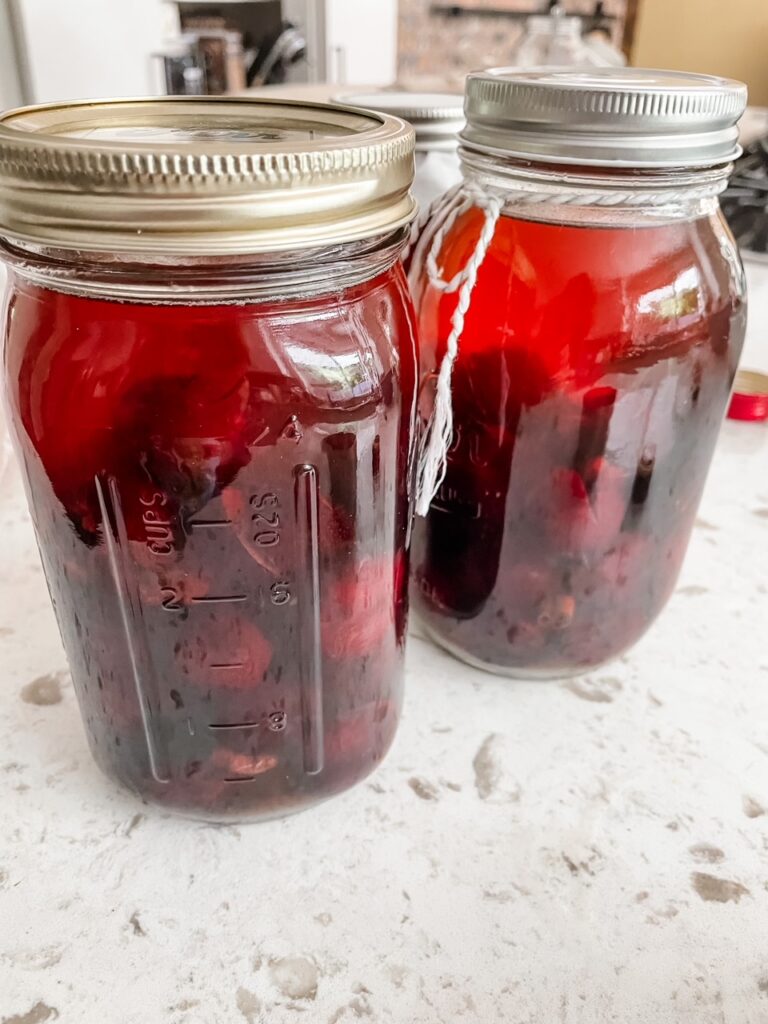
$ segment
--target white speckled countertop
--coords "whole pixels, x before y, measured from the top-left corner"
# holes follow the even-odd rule
[[[282,821],[245,827],[212,827],[169,817],[135,801],[101,776],[88,753],[14,466],[0,483],[0,1024],[403,1024],[765,1024],[768,1016],[768,426],[726,424],[680,585],[661,621],[627,658],[590,677],[562,684],[509,682],[466,668],[418,638],[410,641],[406,710],[399,736],[384,766],[367,783],[319,808]],[[752,327],[746,365],[768,365],[768,341]]]

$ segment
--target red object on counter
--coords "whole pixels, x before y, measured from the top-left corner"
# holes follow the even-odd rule
[[[768,420],[768,375],[754,371],[739,371],[736,376],[734,389],[727,415],[729,419],[744,421],[756,422]]]

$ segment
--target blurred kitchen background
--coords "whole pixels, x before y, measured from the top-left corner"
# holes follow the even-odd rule
[[[464,0],[455,4],[427,0],[115,0],[0,0],[0,107],[101,95],[117,96],[167,93],[218,93],[277,83],[321,94],[324,86],[392,86],[460,91],[467,70],[514,63],[620,63],[685,69],[733,76],[748,82],[752,104],[768,106],[768,0],[563,0],[560,4],[531,0]]]

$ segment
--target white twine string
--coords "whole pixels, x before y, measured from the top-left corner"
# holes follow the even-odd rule
[[[458,297],[451,321],[451,330],[446,342],[446,350],[439,369],[433,410],[421,440],[417,470],[416,499],[416,514],[426,516],[432,500],[444,479],[447,466],[447,453],[453,437],[453,416],[451,392],[451,379],[467,312],[478,273],[493,237],[504,202],[501,198],[474,188],[468,197],[454,206],[436,229],[425,262],[426,271],[431,285],[446,294],[458,291]],[[437,262],[445,237],[459,217],[474,206],[484,211],[484,224],[473,253],[466,265],[447,282],[443,277]]]
[[[407,261],[427,224],[431,221],[437,212],[447,207],[462,186],[461,183],[434,198],[427,206],[420,209],[418,215],[411,225],[408,241],[405,246],[401,258],[402,262],[407,265]]]

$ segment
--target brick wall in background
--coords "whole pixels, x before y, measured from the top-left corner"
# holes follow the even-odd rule
[[[431,12],[436,0],[399,0],[399,37],[398,78],[401,85],[427,87],[431,80],[436,86],[463,89],[464,77],[469,70],[507,64],[513,46],[522,31],[522,21],[501,14],[492,16],[468,13],[458,18]],[[530,12],[541,11],[547,4],[533,0],[465,0],[454,5],[466,8],[479,7]],[[594,9],[596,0],[565,0],[564,7],[570,13],[590,14]],[[605,11],[623,18],[627,0],[604,0]],[[618,21],[616,42],[620,41],[621,25]]]

